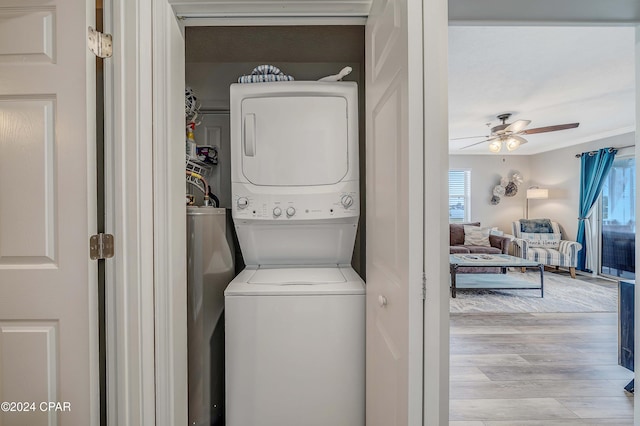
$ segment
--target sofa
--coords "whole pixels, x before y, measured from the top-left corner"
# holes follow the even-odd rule
[[[489,235],[489,242],[490,246],[472,245],[465,245],[465,239],[464,226],[475,226],[480,227],[480,222],[474,222],[472,223],[459,223],[449,224],[450,230],[450,254],[470,253],[487,254],[508,254],[511,241],[511,237],[496,235]],[[502,269],[498,267],[460,267],[457,273],[499,273]]]

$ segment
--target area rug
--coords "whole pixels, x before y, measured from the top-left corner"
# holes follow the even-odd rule
[[[536,290],[470,290],[458,289],[456,298],[450,298],[450,313],[524,313],[547,312],[617,312],[618,298],[617,284],[600,285],[548,272],[544,273],[544,298],[540,298],[540,292]],[[508,272],[516,278],[539,283],[539,272],[529,272],[522,274],[518,272]]]

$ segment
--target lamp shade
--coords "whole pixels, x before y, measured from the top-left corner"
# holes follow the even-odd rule
[[[500,140],[494,140],[494,141],[490,143],[489,148],[490,151],[494,153],[496,153],[500,151],[502,146],[502,144]]]
[[[547,199],[548,197],[548,189],[536,188],[529,188],[528,190],[527,188],[526,198],[529,199]]]
[[[511,137],[509,138],[508,138],[506,142],[506,146],[509,151],[512,151],[518,148],[520,145],[521,144],[519,140],[515,138]]]

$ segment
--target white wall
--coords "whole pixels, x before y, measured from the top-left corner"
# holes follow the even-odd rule
[[[511,234],[511,223],[515,220],[524,217],[525,193],[530,181],[530,160],[528,156],[521,156],[517,155],[505,156],[492,154],[494,155],[449,155],[449,169],[466,169],[471,170],[471,197],[470,201],[471,221],[479,221],[484,226],[497,226],[501,231]],[[500,183],[501,177],[510,177],[515,172],[519,172],[525,180],[514,197],[502,197],[500,203],[494,206],[490,202],[494,186]]]
[[[606,147],[620,147],[635,144],[635,133],[625,134],[590,142],[583,144],[530,156],[531,184],[549,189],[549,199],[543,200],[530,200],[530,217],[548,217],[562,225],[568,239],[575,239],[577,234],[579,197],[580,167],[580,160],[574,155],[584,152]],[[619,151],[617,155],[622,155],[634,152],[632,147],[628,149]]]
[[[530,156],[472,155],[449,155],[449,169],[471,169],[471,221],[479,221],[484,226],[496,226],[507,233],[511,233],[511,223],[515,220],[525,217],[526,189],[534,185],[549,189],[549,198],[544,200],[529,200],[529,218],[545,217],[558,222],[563,228],[568,239],[575,239],[577,232],[577,223],[579,199],[580,159],[575,158],[575,154],[607,147],[621,147],[635,144],[635,133],[629,133]],[[493,187],[499,183],[501,176],[509,177],[515,172],[519,172],[523,177],[524,181],[515,197],[502,197],[499,205],[491,205],[490,201]],[[633,154],[634,148],[619,151],[618,155]]]

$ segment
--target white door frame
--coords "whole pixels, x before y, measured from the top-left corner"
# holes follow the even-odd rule
[[[182,290],[186,288],[184,257],[185,250],[184,211],[170,211],[169,200],[182,199],[184,191],[182,183],[182,145],[174,141],[183,139],[182,122],[171,122],[183,114],[168,109],[165,94],[177,86],[184,85],[184,72],[171,71],[171,64],[184,64],[184,58],[177,47],[172,51],[175,17],[166,0],[154,0],[154,32],[153,45],[154,59],[153,92],[156,97],[153,102],[155,119],[153,160],[154,164],[155,212],[154,216],[156,248],[155,280],[156,346],[156,382],[156,413],[157,425],[180,425],[186,422],[186,401],[176,401],[176,396],[186,395],[186,383],[185,330],[176,330],[177,324],[186,324]],[[411,395],[412,403],[423,404],[423,424],[448,424],[448,327],[448,292],[441,282],[448,279],[444,253],[449,235],[442,231],[446,228],[446,202],[429,203],[428,218],[440,223],[439,229],[429,228],[425,254],[427,293],[426,313],[423,320],[428,322],[428,327],[423,327],[423,340],[430,353],[423,359],[425,380],[422,389],[427,398],[423,401],[415,401],[423,395]],[[430,99],[423,104],[427,109],[428,135],[432,138],[424,155],[430,178],[424,189],[426,199],[447,200],[446,186],[448,157],[447,144],[447,87],[441,84],[424,88]],[[427,20],[433,24],[425,31],[424,42],[427,52],[444,56],[430,62],[423,78],[446,77],[447,29],[447,0],[424,3],[422,12]],[[275,21],[290,22],[290,18],[281,20],[266,15],[261,18],[246,18],[241,21],[243,25],[271,23]],[[182,92],[175,94],[176,104],[182,106]],[[425,347],[411,347],[412,351],[423,353]]]
[[[423,425],[449,425],[449,284],[448,249],[449,245],[448,210],[448,166],[449,162],[448,145],[448,4],[445,0],[423,2],[423,17],[424,81],[423,85],[424,119],[424,201],[423,248],[426,286],[426,296],[424,310],[424,348]]]
[[[113,57],[104,61],[105,105],[105,232],[115,235],[115,257],[106,261],[106,283],[107,418],[109,426],[155,426],[155,397],[154,310],[154,260],[152,128],[152,84],[151,27],[152,21],[150,0],[104,0],[104,31],[113,34]]]
[[[637,130],[640,125],[640,25],[636,25],[635,30],[635,46],[636,100],[636,124],[635,141],[636,145],[635,152],[635,158],[636,164],[640,164],[640,149],[637,148],[640,143],[640,132]],[[640,350],[640,344],[639,340],[640,336],[640,291],[636,291],[634,301],[634,354]],[[640,423],[640,400],[635,392],[634,395],[634,424]],[[640,252],[636,249],[635,260],[635,265],[640,264]],[[636,212],[640,211],[640,200],[636,195]],[[636,189],[640,183],[640,174],[636,173]],[[640,238],[637,233],[635,244],[637,248]],[[634,381],[638,376],[638,371],[634,370]]]

